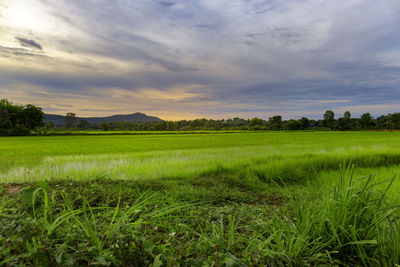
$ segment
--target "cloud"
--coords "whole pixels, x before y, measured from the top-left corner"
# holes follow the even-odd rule
[[[75,98],[85,98],[78,104],[93,108],[93,114],[74,103],[72,107],[85,115],[94,114],[94,110],[113,111],[119,109],[126,111],[156,111],[161,118],[164,111],[169,116],[217,116],[241,115],[251,117],[277,113],[296,115],[319,114],[328,108],[337,109],[367,106],[389,111],[400,96],[400,38],[398,34],[400,3],[396,1],[351,0],[338,3],[322,0],[290,1],[274,0],[222,0],[218,1],[170,0],[145,1],[101,0],[96,2],[81,0],[72,1],[30,0],[13,1],[6,0],[0,19],[0,89],[5,96],[11,98],[19,85],[28,90],[17,99],[44,99],[39,101],[43,107],[64,112],[67,108],[58,105],[72,103]],[[41,16],[31,16],[32,11]]]
[[[30,60],[36,61],[38,59],[45,60],[46,56],[39,52],[32,50],[24,48],[9,47],[1,46],[0,44],[0,58],[7,58],[20,62],[25,62],[25,63]]]
[[[346,103],[351,102],[351,100],[345,99],[333,99],[329,100],[319,100],[316,102],[321,103]]]
[[[159,4],[166,7],[170,7],[174,5],[175,5],[175,3],[171,1],[160,1]]]
[[[33,40],[26,39],[21,37],[15,37],[15,39],[19,42],[21,46],[35,49],[42,50],[43,50],[41,45]]]

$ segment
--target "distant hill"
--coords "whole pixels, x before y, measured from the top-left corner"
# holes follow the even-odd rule
[[[152,116],[148,116],[145,114],[137,112],[137,113],[130,114],[124,115],[115,115],[104,117],[77,117],[77,123],[81,120],[85,120],[92,124],[98,124],[104,122],[142,122],[163,121],[160,118]],[[45,114],[45,122],[51,122],[58,126],[63,125],[64,125],[64,120],[65,116],[52,114]]]

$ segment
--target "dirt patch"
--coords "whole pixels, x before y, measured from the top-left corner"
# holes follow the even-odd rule
[[[260,193],[248,192],[246,193],[256,198],[253,200],[245,201],[246,205],[257,206],[269,205],[274,206],[284,206],[288,202],[287,198],[279,194],[273,193],[268,194],[268,195]]]
[[[11,186],[6,186],[4,189],[5,192],[9,194],[17,194],[21,192],[25,187],[26,186],[18,185],[9,185]]]

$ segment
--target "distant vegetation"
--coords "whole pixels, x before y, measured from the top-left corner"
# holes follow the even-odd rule
[[[350,112],[346,111],[341,117],[336,119],[333,110],[328,110],[325,112],[320,120],[315,120],[304,117],[297,119],[283,120],[282,116],[278,115],[270,117],[266,120],[259,118],[245,119],[239,118],[215,120],[206,118],[191,120],[165,121],[155,117],[146,115],[142,113],[137,113],[126,115],[117,115],[106,117],[80,118],[74,113],[67,113],[66,116],[47,114],[43,114],[42,109],[33,105],[19,106],[4,99],[0,101],[0,136],[19,135],[28,135],[34,133],[44,133],[54,130],[91,130],[114,131],[193,131],[204,130],[209,131],[244,130],[328,130],[342,131],[373,129],[379,130],[390,129],[400,129],[400,113],[396,113],[379,116],[378,118],[373,118],[370,113],[365,113],[359,118],[352,118]]]
[[[323,119],[315,120],[304,117],[297,119],[283,120],[280,115],[270,117],[266,120],[258,118],[248,119],[237,118],[216,120],[201,118],[203,119],[173,121],[153,120],[143,122],[137,121],[105,121],[98,123],[90,123],[88,120],[71,118],[71,113],[64,118],[64,123],[57,126],[51,122],[47,124],[48,129],[64,129],[87,130],[120,131],[184,131],[207,130],[215,131],[226,130],[329,130],[342,131],[372,129],[400,129],[400,113],[395,113],[381,116],[375,119],[369,113],[365,113],[359,118],[352,118],[350,112],[346,111],[341,118],[336,119],[333,111],[327,110],[323,115]]]

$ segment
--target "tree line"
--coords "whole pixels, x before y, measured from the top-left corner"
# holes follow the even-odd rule
[[[384,115],[374,118],[368,113],[362,114],[360,118],[353,118],[350,112],[346,111],[341,117],[337,118],[332,110],[327,110],[319,120],[309,119],[305,117],[298,119],[283,120],[281,115],[271,116],[267,120],[259,118],[245,119],[236,117],[232,119],[224,119],[218,120],[201,118],[203,119],[171,121],[137,122],[105,122],[97,124],[92,124],[87,121],[83,120],[78,121],[74,113],[67,113],[63,127],[58,127],[51,123],[45,123],[42,108],[32,105],[20,105],[14,104],[6,99],[0,101],[0,136],[12,136],[36,134],[44,133],[50,130],[96,130],[113,131],[117,130],[126,131],[174,131],[197,130],[335,130],[342,131],[372,129],[382,130],[385,129],[393,129],[400,130],[400,113],[396,113]]]
[[[359,118],[352,118],[351,114],[348,110],[340,117],[336,119],[333,110],[326,110],[322,119],[316,120],[304,117],[297,119],[283,120],[282,116],[278,115],[270,117],[266,120],[260,118],[244,119],[236,117],[232,119],[225,119],[217,120],[204,118],[191,120],[167,121],[143,122],[105,122],[97,124],[92,124],[87,121],[83,120],[78,121],[74,113],[68,113],[65,117],[64,129],[93,130],[116,131],[116,130],[127,131],[174,131],[197,130],[335,130],[340,131],[374,129],[400,129],[400,113],[395,113],[381,116],[375,119],[369,113],[365,113]]]

